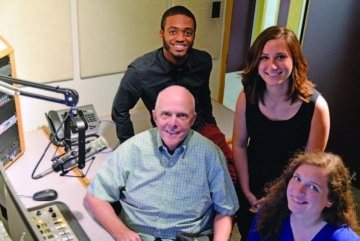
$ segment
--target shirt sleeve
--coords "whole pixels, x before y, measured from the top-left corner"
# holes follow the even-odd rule
[[[121,143],[125,141],[134,135],[134,131],[133,124],[130,118],[130,111],[136,104],[140,98],[141,94],[141,80],[138,76],[134,67],[130,65],[124,75],[122,79],[118,90],[113,102],[112,111],[112,118],[116,125],[116,130],[117,136]]]
[[[212,68],[212,63],[210,55],[209,58],[207,67],[206,71],[204,71],[203,75],[205,76],[203,77],[206,81],[204,85],[201,89],[201,93],[198,96],[199,105],[200,105],[199,111],[201,114],[201,115],[206,117],[206,119],[211,119],[212,115],[212,109],[211,94],[209,81]]]
[[[343,225],[343,226],[337,229],[333,234],[330,240],[331,241],[360,241],[360,236],[357,235],[349,226]]]
[[[202,64],[198,64],[197,69],[196,73],[198,73],[198,77],[200,81],[201,85],[191,89],[195,98],[196,103],[195,105],[196,107],[197,117],[193,127],[194,130],[199,131],[204,123],[213,124],[217,125],[215,119],[213,115],[213,110],[211,100],[211,94],[209,81],[210,79],[210,75],[212,68],[212,62],[210,54],[205,52],[201,52],[201,54],[197,55],[195,61]]]
[[[87,189],[87,191],[97,198],[111,202],[114,202],[120,200],[121,194],[125,187],[126,180],[124,175],[120,171],[118,163],[122,161],[118,159],[121,157],[117,153],[119,152],[114,152],[101,166],[101,167],[91,182]]]
[[[239,207],[238,199],[236,193],[234,186],[229,173],[226,166],[226,161],[224,156],[220,149],[216,145],[215,147],[218,151],[212,153],[217,153],[214,157],[215,159],[212,163],[210,167],[209,176],[209,181],[212,198],[216,212],[220,213],[223,215],[234,215]]]

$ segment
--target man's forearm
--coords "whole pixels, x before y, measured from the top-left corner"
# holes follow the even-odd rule
[[[84,205],[90,212],[100,225],[116,240],[120,239],[121,237],[138,236],[138,235],[129,229],[116,214],[109,202],[99,199],[95,197],[91,194],[87,193],[84,200]]]
[[[221,214],[217,214],[215,217],[214,222],[214,241],[228,241],[230,238],[231,233],[233,224],[233,217],[231,216],[226,216]]]

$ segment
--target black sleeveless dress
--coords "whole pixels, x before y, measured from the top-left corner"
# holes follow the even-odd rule
[[[315,90],[309,103],[303,102],[299,110],[291,119],[278,121],[273,121],[264,116],[260,110],[258,104],[252,105],[246,104],[246,122],[249,138],[250,138],[247,150],[249,173],[250,189],[255,195],[259,197],[263,196],[263,188],[266,183],[273,180],[279,176],[286,165],[295,152],[304,150],[306,146],[309,135],[312,119],[315,107],[315,103],[320,93]]]

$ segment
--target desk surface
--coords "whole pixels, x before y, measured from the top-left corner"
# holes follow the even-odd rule
[[[16,191],[26,208],[28,208],[46,203],[46,202],[33,201],[31,197],[37,191],[49,188],[55,189],[58,193],[58,197],[57,201],[61,201],[68,205],[74,215],[78,220],[83,229],[92,240],[103,240],[101,241],[113,240],[113,238],[98,224],[95,221],[86,210],[83,205],[83,200],[86,190],[78,178],[61,176],[57,173],[53,172],[39,179],[35,180],[31,178],[31,174],[38,160],[42,154],[49,141],[46,133],[42,130],[35,131],[27,132],[24,134],[25,142],[25,151],[23,155],[5,170]],[[51,159],[54,153],[55,149],[52,145],[47,152],[36,173],[40,173],[51,168]],[[93,176],[103,159],[104,161],[106,154],[98,154],[94,162],[98,165],[90,167]]]
[[[49,142],[47,134],[42,130],[37,130],[24,133],[25,143],[25,151],[23,155],[10,166],[7,168],[6,172],[14,187],[26,207],[31,207],[40,205],[46,202],[41,202],[33,201],[31,197],[35,192],[48,188],[55,189],[58,193],[58,201],[64,202],[71,210],[91,240],[100,240],[105,241],[113,239],[89,214],[83,205],[83,198],[86,192],[86,188],[81,181],[81,178],[61,176],[56,172],[52,172],[39,179],[35,180],[31,178],[31,174],[35,166]],[[233,119],[233,112],[220,104],[213,102],[213,112],[220,128],[226,136],[227,140],[231,140]],[[101,122],[99,133],[102,136],[109,142],[109,147],[115,147],[118,141],[116,136],[115,125],[107,118],[103,118]],[[150,127],[149,115],[147,111],[139,111],[132,114],[135,132],[140,132]],[[95,159],[91,165],[87,163],[83,171],[87,171],[86,179],[90,179],[94,177],[102,162],[105,161],[110,152],[104,152],[97,154]],[[35,174],[39,174],[48,170],[52,170],[52,164],[51,160],[56,150],[54,146],[50,145],[50,147],[39,166]]]

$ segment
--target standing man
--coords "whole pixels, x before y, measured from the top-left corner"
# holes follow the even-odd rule
[[[210,74],[212,67],[212,60],[210,54],[206,52],[192,48],[194,42],[196,29],[196,21],[194,16],[191,11],[182,6],[173,6],[162,15],[161,24],[160,37],[163,42],[163,47],[146,54],[132,62],[128,67],[121,82],[113,103],[112,118],[116,124],[117,135],[121,143],[134,135],[133,124],[131,120],[129,111],[134,107],[140,98],[141,98],[149,112],[154,109],[156,99],[159,92],[166,87],[175,84],[184,86],[191,91],[195,98],[195,105],[197,117],[192,128],[211,140],[220,147],[228,161],[228,168],[235,184],[236,182],[236,172],[232,163],[233,158],[231,149],[226,142],[225,137],[218,127],[212,112],[212,106],[210,94],[209,81]],[[151,120],[153,125],[156,124]]]
[[[206,138],[191,129],[196,117],[194,98],[188,90],[181,86],[170,86],[159,93],[152,115],[157,127],[148,130],[136,135],[118,147],[111,156],[101,167],[99,171],[90,184],[84,201],[88,209],[99,223],[117,240],[148,241],[160,240],[164,241],[175,240],[179,235],[188,234],[195,237],[204,236],[210,236],[215,241],[225,241],[229,240],[232,227],[232,217],[238,208],[238,200],[229,174],[227,170],[225,157],[219,148]],[[109,202],[117,202],[121,204],[122,208],[119,218],[116,214]]]

